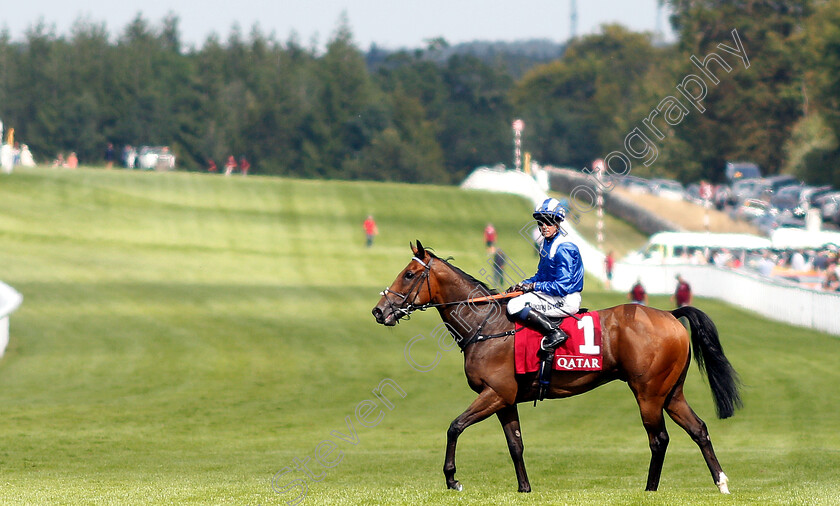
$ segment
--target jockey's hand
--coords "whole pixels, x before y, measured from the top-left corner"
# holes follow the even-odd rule
[[[533,283],[519,283],[513,287],[515,292],[516,291],[520,291],[524,293],[533,292],[535,289],[535,284]]]

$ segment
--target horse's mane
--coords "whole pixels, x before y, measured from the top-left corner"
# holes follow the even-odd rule
[[[490,287],[484,282],[467,273],[448,261],[452,259],[452,256],[445,259],[439,257],[430,251],[430,248],[425,248],[428,253],[434,258],[439,260],[447,265],[457,273],[472,283],[480,286],[487,290],[489,294],[498,294],[499,291]]]

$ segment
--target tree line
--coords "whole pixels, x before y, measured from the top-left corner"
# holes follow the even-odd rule
[[[620,149],[632,162],[634,175],[720,181],[726,160],[752,160],[771,173],[790,172],[807,181],[840,184],[840,173],[835,174],[840,123],[840,0],[671,0],[672,22],[679,39],[674,45],[657,43],[654,36],[615,25],[570,41],[561,57],[549,61],[489,51],[482,55],[453,51],[443,39],[431,40],[426,48],[388,52],[373,47],[367,53],[357,48],[346,20],[342,19],[323,50],[304,46],[293,36],[281,42],[255,28],[245,35],[235,26],[224,41],[211,34],[200,48],[184,48],[174,14],[154,25],[139,15],[113,38],[102,24],[78,20],[67,35],[58,35],[41,22],[30,28],[20,42],[0,33],[0,117],[42,162],[68,150],[77,152],[82,163],[101,163],[105,145],[167,145],[177,154],[179,167],[199,171],[212,159],[247,155],[257,173],[300,177],[455,183],[478,165],[511,164],[513,156],[511,121],[524,119],[523,146],[540,163],[581,168]],[[681,98],[676,87],[691,73],[707,80],[701,108],[693,108],[678,122],[650,116],[667,97]],[[706,66],[721,82],[712,86],[695,61],[715,51],[733,67],[729,72],[713,62]],[[750,62],[747,68],[719,47],[723,43],[733,46],[732,31],[736,29]],[[627,137],[639,128],[657,154],[654,162],[641,136]],[[671,107],[671,119],[681,111]]]

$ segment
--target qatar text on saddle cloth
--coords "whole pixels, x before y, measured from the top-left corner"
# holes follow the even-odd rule
[[[554,369],[561,371],[600,371],[602,367],[601,328],[599,314],[595,311],[575,315],[580,319],[568,317],[563,320],[561,327],[569,336],[566,342],[555,351]],[[539,369],[539,359],[537,355],[543,335],[536,331],[516,325],[515,358],[516,374],[535,372]]]

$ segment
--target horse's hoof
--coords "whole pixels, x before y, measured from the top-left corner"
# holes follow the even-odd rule
[[[518,491],[518,492],[523,493],[529,493],[531,492],[531,488],[529,487],[520,487]]]
[[[728,487],[728,478],[725,474],[721,472],[720,475],[719,480],[716,484],[718,487],[721,493],[726,494],[730,494]]]
[[[461,483],[456,481],[454,484],[450,485],[449,484],[449,489],[452,490],[458,491],[459,492],[463,490],[463,487]]]

